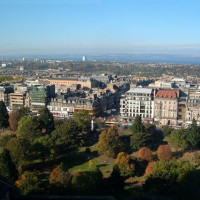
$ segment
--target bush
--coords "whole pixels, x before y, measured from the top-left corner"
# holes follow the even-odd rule
[[[152,162],[152,154],[151,150],[147,147],[145,147],[141,148],[138,152],[138,159],[141,160],[145,160],[150,162],[151,160]]]
[[[157,156],[159,160],[163,160],[166,161],[171,160],[172,156],[172,153],[170,148],[169,145],[160,145],[158,148],[157,152]]]

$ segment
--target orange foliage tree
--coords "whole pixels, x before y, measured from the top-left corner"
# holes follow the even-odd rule
[[[19,112],[18,111],[14,111],[10,114],[9,119],[10,128],[15,131],[16,131],[18,127],[18,122],[20,121],[21,117]]]
[[[116,163],[119,168],[120,172],[122,176],[132,176],[134,174],[135,170],[135,164],[136,160],[131,156],[126,153],[122,152],[120,153],[119,153],[116,159]]]
[[[153,167],[154,162],[149,162],[145,170],[145,175],[147,175],[151,174]]]
[[[152,154],[151,150],[147,147],[142,147],[138,152],[138,159],[141,160],[145,160],[150,162],[151,160],[152,162]]]
[[[159,160],[167,161],[171,159],[172,157],[172,152],[169,145],[160,145],[158,148],[157,152],[157,156]]]
[[[71,180],[72,178],[71,174],[64,170],[63,166],[61,165],[63,164],[56,166],[51,172],[49,176],[49,183],[58,187],[62,187],[66,188],[71,184]]]

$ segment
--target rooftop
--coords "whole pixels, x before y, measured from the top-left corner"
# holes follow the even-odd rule
[[[159,90],[158,92],[157,90],[156,97],[161,98],[169,98],[173,99],[177,98],[178,94],[177,96],[177,91],[173,90]]]
[[[133,88],[126,92],[128,93],[143,94],[151,94],[153,90],[152,88],[148,88],[136,87],[137,88]]]

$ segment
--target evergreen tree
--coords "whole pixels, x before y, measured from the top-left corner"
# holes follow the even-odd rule
[[[4,102],[2,101],[0,101],[0,128],[7,128],[9,125],[9,121],[8,123],[9,116],[7,110],[7,109]]]
[[[150,140],[151,142],[151,135],[149,133],[143,132],[136,132],[136,134],[135,132],[131,138],[131,140],[130,144],[133,151],[136,151],[143,147],[150,147],[151,145]]]
[[[39,115],[40,113],[39,120],[40,124],[42,129],[45,129],[46,133],[51,133],[54,129],[54,120],[53,115],[49,110],[47,107],[42,108],[44,109],[39,110]]]
[[[195,119],[193,119],[191,126],[188,130],[187,133],[187,140],[191,149],[196,148],[199,146],[200,140],[200,131],[199,127],[198,127]]]
[[[10,154],[10,152],[6,149],[4,149],[0,156],[0,175],[1,175],[6,178],[14,180],[16,180],[18,176],[18,172],[15,165],[12,161]]]
[[[114,165],[113,170],[109,178],[108,179],[108,189],[111,193],[111,194],[115,196],[117,195],[117,196],[123,193],[124,191],[125,181],[124,183],[124,178],[125,177],[121,176],[119,167],[116,165]]]
[[[134,120],[134,122],[132,128],[133,133],[144,132],[145,130],[145,128],[142,122],[141,116],[137,115]]]

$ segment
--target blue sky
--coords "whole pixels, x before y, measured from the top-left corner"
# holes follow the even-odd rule
[[[200,0],[0,0],[0,55],[19,54],[82,54],[115,53],[157,53],[180,54],[200,55]]]

